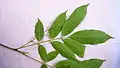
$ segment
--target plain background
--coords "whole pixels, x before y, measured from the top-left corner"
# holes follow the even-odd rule
[[[116,38],[110,40],[103,44],[101,44],[97,46],[87,47],[86,53],[85,54],[85,58],[80,60],[94,58],[98,58],[107,60],[102,66],[101,68],[118,68],[120,67],[119,62],[120,64],[120,58],[119,60],[120,54],[119,56],[120,50],[120,45],[119,47],[120,41],[119,43],[120,35],[119,37],[120,31],[119,29],[120,25],[120,1],[118,0],[0,0],[0,43],[4,44],[11,47],[17,47],[23,44],[29,40],[30,40],[33,35],[34,30],[34,26],[38,17],[42,21],[45,27],[45,30],[48,26],[52,25],[51,24],[58,15],[59,14],[67,10],[68,10],[67,16],[70,16],[70,14],[75,8],[84,4],[90,3],[89,7],[88,8],[88,12],[86,17],[82,23],[76,30],[91,29],[98,29],[104,31],[109,34]],[[40,64],[18,53],[7,49],[0,46],[0,68],[40,68]],[[40,60],[39,56],[37,52],[37,48],[36,46],[34,47],[29,48],[25,49],[22,50],[26,51],[30,51],[31,52],[29,55],[35,58]],[[65,59],[59,55],[54,61],[48,63],[51,64],[55,63],[59,60]],[[52,48],[49,44],[45,44],[45,46],[49,52],[50,50],[51,52]]]

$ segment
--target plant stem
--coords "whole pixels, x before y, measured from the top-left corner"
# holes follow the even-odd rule
[[[21,46],[15,49],[20,49],[26,47],[26,45],[27,45],[35,40],[35,38],[33,38],[33,39],[28,41],[28,42]],[[46,31],[44,31],[44,33],[48,33],[46,32],[50,29],[48,28],[47,27]]]
[[[21,51],[20,50],[9,47],[2,44],[0,44],[0,46],[2,46],[6,48],[17,52],[20,53],[25,56],[33,60],[42,64],[44,64],[50,67],[51,68],[56,68],[54,67],[49,65],[44,63],[45,62],[42,62],[36,59],[25,54],[25,52]]]
[[[33,38],[33,39],[29,41],[23,45],[18,48],[15,49],[20,49],[25,47],[27,45],[35,40],[35,38]]]
[[[43,43],[50,42],[54,40],[58,40],[63,38],[57,38],[55,39],[51,39],[43,41],[37,42],[39,43],[35,43],[22,47],[16,49],[20,49],[32,46]]]

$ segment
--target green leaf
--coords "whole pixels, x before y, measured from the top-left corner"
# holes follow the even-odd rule
[[[56,59],[56,56],[60,53],[57,51],[53,51],[49,53],[48,54],[48,61],[50,61],[54,59],[55,57]]]
[[[40,67],[43,68],[48,68],[47,65],[44,64]]]
[[[82,21],[85,17],[87,13],[87,6],[90,4],[86,4],[86,5],[81,6],[75,9],[73,13],[71,15],[67,20],[63,27],[62,31],[62,35],[65,36],[72,32]]]
[[[38,52],[42,60],[46,62],[48,61],[48,58],[46,50],[42,45],[39,45],[38,48]]]
[[[39,45],[38,50],[40,56],[43,61],[47,62],[52,60],[56,58],[56,56],[60,53],[57,51],[53,51],[47,54],[45,47],[41,45]]]
[[[70,68],[82,68],[80,67],[85,68],[100,68],[103,63],[105,60],[95,59],[89,59],[91,60],[86,60],[78,63],[78,67],[77,65],[73,67]]]
[[[35,26],[35,36],[38,41],[42,40],[44,35],[44,28],[42,23],[38,18],[38,20]]]
[[[71,60],[64,60],[59,62],[54,66],[57,68],[100,68],[103,63],[105,60],[95,59],[90,59],[88,60],[81,61]]]
[[[61,31],[64,24],[66,20],[66,12],[68,11],[61,13],[56,19],[53,23],[50,29],[49,30],[49,34],[50,38],[53,38],[57,36],[60,32]]]
[[[97,44],[98,44],[106,42],[108,39],[112,38],[112,37],[104,32],[103,32],[99,30],[81,30],[83,31],[79,31],[71,35],[69,38],[74,40],[78,41],[83,44],[94,44],[92,45]]]
[[[76,58],[72,50],[70,50],[67,46],[62,43],[57,41],[54,41],[50,43],[52,44],[52,45],[55,50],[59,52],[62,56],[67,58],[70,59],[76,59]]]
[[[78,64],[76,61],[72,60],[63,60],[59,62],[54,66],[57,68],[70,68],[72,66],[77,66]]]
[[[64,40],[64,44],[68,47],[76,54],[80,57],[83,57],[84,55],[85,50],[85,46],[77,41],[69,39],[64,39],[63,42]]]

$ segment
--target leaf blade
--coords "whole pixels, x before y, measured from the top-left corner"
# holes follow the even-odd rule
[[[44,28],[42,23],[38,18],[38,20],[35,26],[35,33],[34,31],[36,39],[39,41],[43,39],[44,33]]]
[[[44,47],[41,45],[39,45],[38,48],[38,52],[42,60],[46,62],[48,61],[48,58],[47,53],[45,47]]]
[[[108,39],[113,38],[111,36],[102,31],[98,30],[83,30],[76,32],[70,36],[68,37],[71,39],[78,41],[83,44],[93,44],[91,45],[100,44],[106,42]]]
[[[50,43],[52,44],[52,45],[55,50],[59,52],[62,56],[67,58],[70,59],[76,59],[76,58],[72,50],[71,50],[66,46],[60,42],[56,41],[54,41]]]
[[[105,60],[97,59],[90,59],[88,60],[87,60],[80,62],[78,67],[87,68],[100,68],[103,63]]]
[[[69,67],[74,66],[78,64],[76,61],[72,60],[61,60],[63,61],[59,61],[55,66],[57,68],[71,68]]]
[[[73,13],[71,15],[67,20],[63,27],[62,31],[62,35],[65,36],[72,32],[81,22],[85,17],[87,13],[87,6],[90,4],[86,4],[86,5],[81,6],[75,9]]]
[[[60,53],[57,51],[53,51],[49,53],[48,54],[48,61],[50,61],[57,57],[57,55]]]
[[[90,59],[88,60],[80,61],[76,60],[78,61],[74,60],[63,60],[59,62],[54,66],[57,68],[100,68],[103,63],[105,60],[97,59]]]
[[[50,38],[55,38],[60,32],[61,31],[64,24],[66,20],[66,13],[68,11],[66,11],[62,13],[56,18],[56,19],[53,23],[50,29],[49,30],[49,34]]]
[[[77,41],[69,39],[64,39],[63,41],[65,45],[71,49],[77,56],[78,54],[78,56],[83,58],[84,56],[85,50],[85,46]]]

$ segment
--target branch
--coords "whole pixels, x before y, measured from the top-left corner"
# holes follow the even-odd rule
[[[26,45],[27,45],[35,40],[35,37],[32,37],[34,38],[28,41],[28,42],[17,48],[15,49],[20,49],[26,47]],[[44,31],[44,33],[48,33],[46,32],[50,29],[47,27],[46,31]]]
[[[33,39],[28,41],[28,42],[21,46],[15,49],[18,49],[16,50],[23,48],[27,45],[35,40],[35,38],[33,38]]]
[[[58,40],[63,38],[57,38],[55,39],[51,39],[43,41],[42,41],[35,43],[25,46],[17,48],[18,49],[20,49],[32,46],[43,43],[50,42],[54,40]]]
[[[41,64],[44,64],[50,67],[51,68],[56,68],[54,67],[49,65],[44,63],[45,62],[42,62],[34,58],[27,55],[26,54],[26,53],[17,49],[16,49],[3,45],[4,44],[0,44],[0,46],[4,47],[11,50],[15,51],[31,59]]]

